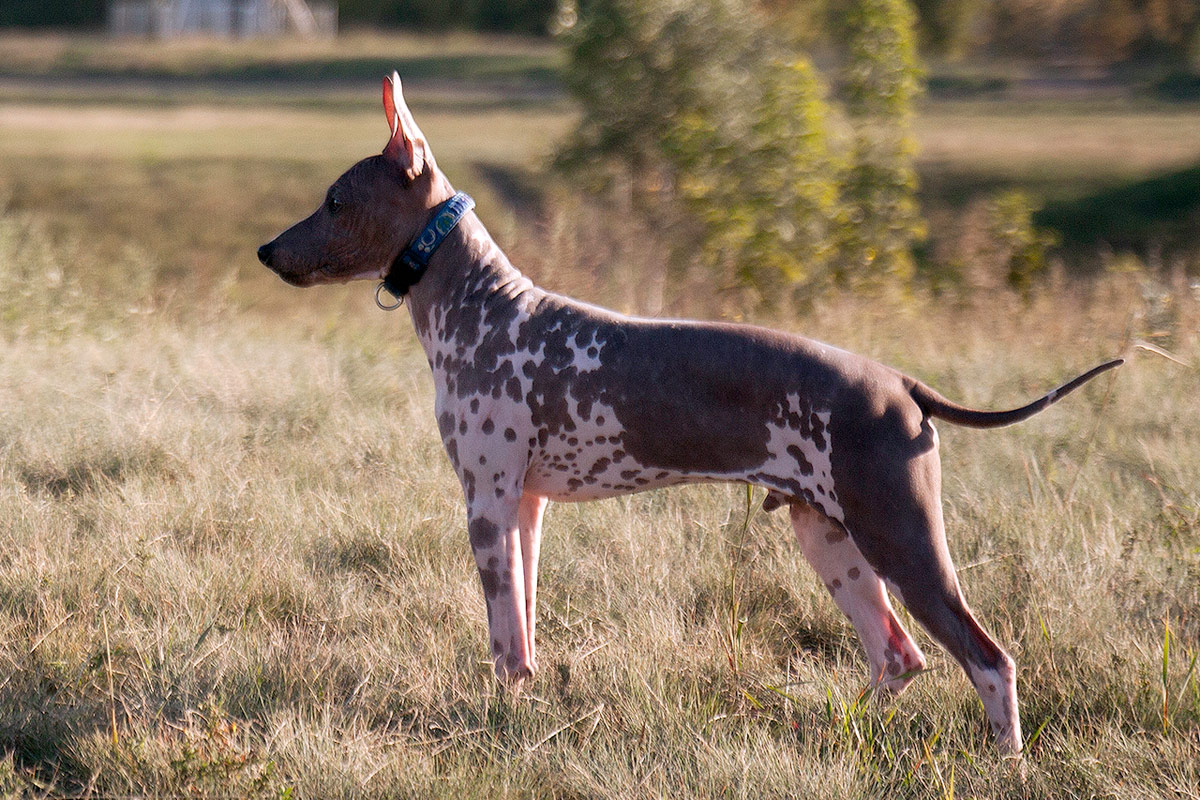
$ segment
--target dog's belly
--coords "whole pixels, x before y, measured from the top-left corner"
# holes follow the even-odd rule
[[[730,468],[728,454],[704,445],[720,437],[706,437],[702,428],[690,430],[682,453],[678,424],[653,431],[640,430],[635,437],[621,423],[619,414],[612,408],[595,407],[586,419],[573,415],[570,425],[553,433],[544,428],[530,438],[530,455],[524,483],[525,491],[559,501],[586,501],[681,484],[717,482],[740,482],[762,486],[813,505],[834,521],[844,519],[832,477],[832,455],[834,444],[828,430],[829,412],[815,412],[815,425],[797,426],[788,422],[786,415],[765,426],[765,457]],[[795,393],[784,400],[784,406],[796,410],[803,404]]]

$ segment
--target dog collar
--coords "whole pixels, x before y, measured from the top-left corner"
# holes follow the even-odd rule
[[[433,254],[462,219],[475,205],[474,199],[462,192],[458,192],[436,208],[431,219],[414,241],[401,251],[376,289],[376,302],[382,309],[389,310],[399,307],[410,289],[421,279]],[[380,290],[385,290],[398,300],[394,305],[388,306],[380,301]]]

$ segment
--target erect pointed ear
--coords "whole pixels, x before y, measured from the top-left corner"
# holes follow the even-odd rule
[[[398,73],[393,72],[392,76],[383,78],[383,102],[391,132],[390,138],[383,151],[384,156],[395,161],[412,178],[416,178],[425,168],[428,152],[428,146],[424,137],[414,120],[403,98],[401,83]]]

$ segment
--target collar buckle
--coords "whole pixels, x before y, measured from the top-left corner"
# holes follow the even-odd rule
[[[410,288],[418,282],[423,275],[433,254],[462,219],[475,205],[474,200],[467,194],[458,192],[435,209],[432,217],[415,239],[399,253],[376,290],[376,304],[383,310],[393,310],[401,305]],[[385,289],[399,301],[394,305],[388,305],[380,301],[380,291]]]
[[[384,303],[381,298],[381,292],[386,290],[391,294],[388,289],[385,281],[381,280],[376,288],[374,297],[377,307],[385,311],[392,311],[401,307],[404,303],[404,295],[395,296],[395,302],[389,305]]]

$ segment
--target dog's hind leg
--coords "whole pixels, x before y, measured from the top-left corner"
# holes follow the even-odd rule
[[[871,684],[896,694],[904,690],[917,672],[925,668],[925,658],[895,615],[889,603],[884,585],[843,528],[807,505],[793,503],[790,507],[792,525],[803,553],[823,581],[838,607],[851,620],[867,653]]]
[[[861,553],[876,568],[893,594],[940,645],[960,663],[981,699],[1001,752],[1018,753],[1022,746],[1014,661],[978,624],[966,603],[947,546],[940,497],[940,468],[935,449],[929,448],[901,460],[862,458],[859,481],[838,494],[849,516],[851,533]]]
[[[905,548],[899,560],[884,565],[884,576],[891,591],[905,606],[916,620],[960,663],[981,699],[1000,750],[1008,754],[1020,753],[1022,743],[1017,696],[1015,662],[978,623],[967,605],[945,545],[940,507],[931,510],[932,547]],[[901,541],[908,538],[902,530],[910,524],[905,514],[899,514],[893,524]]]

